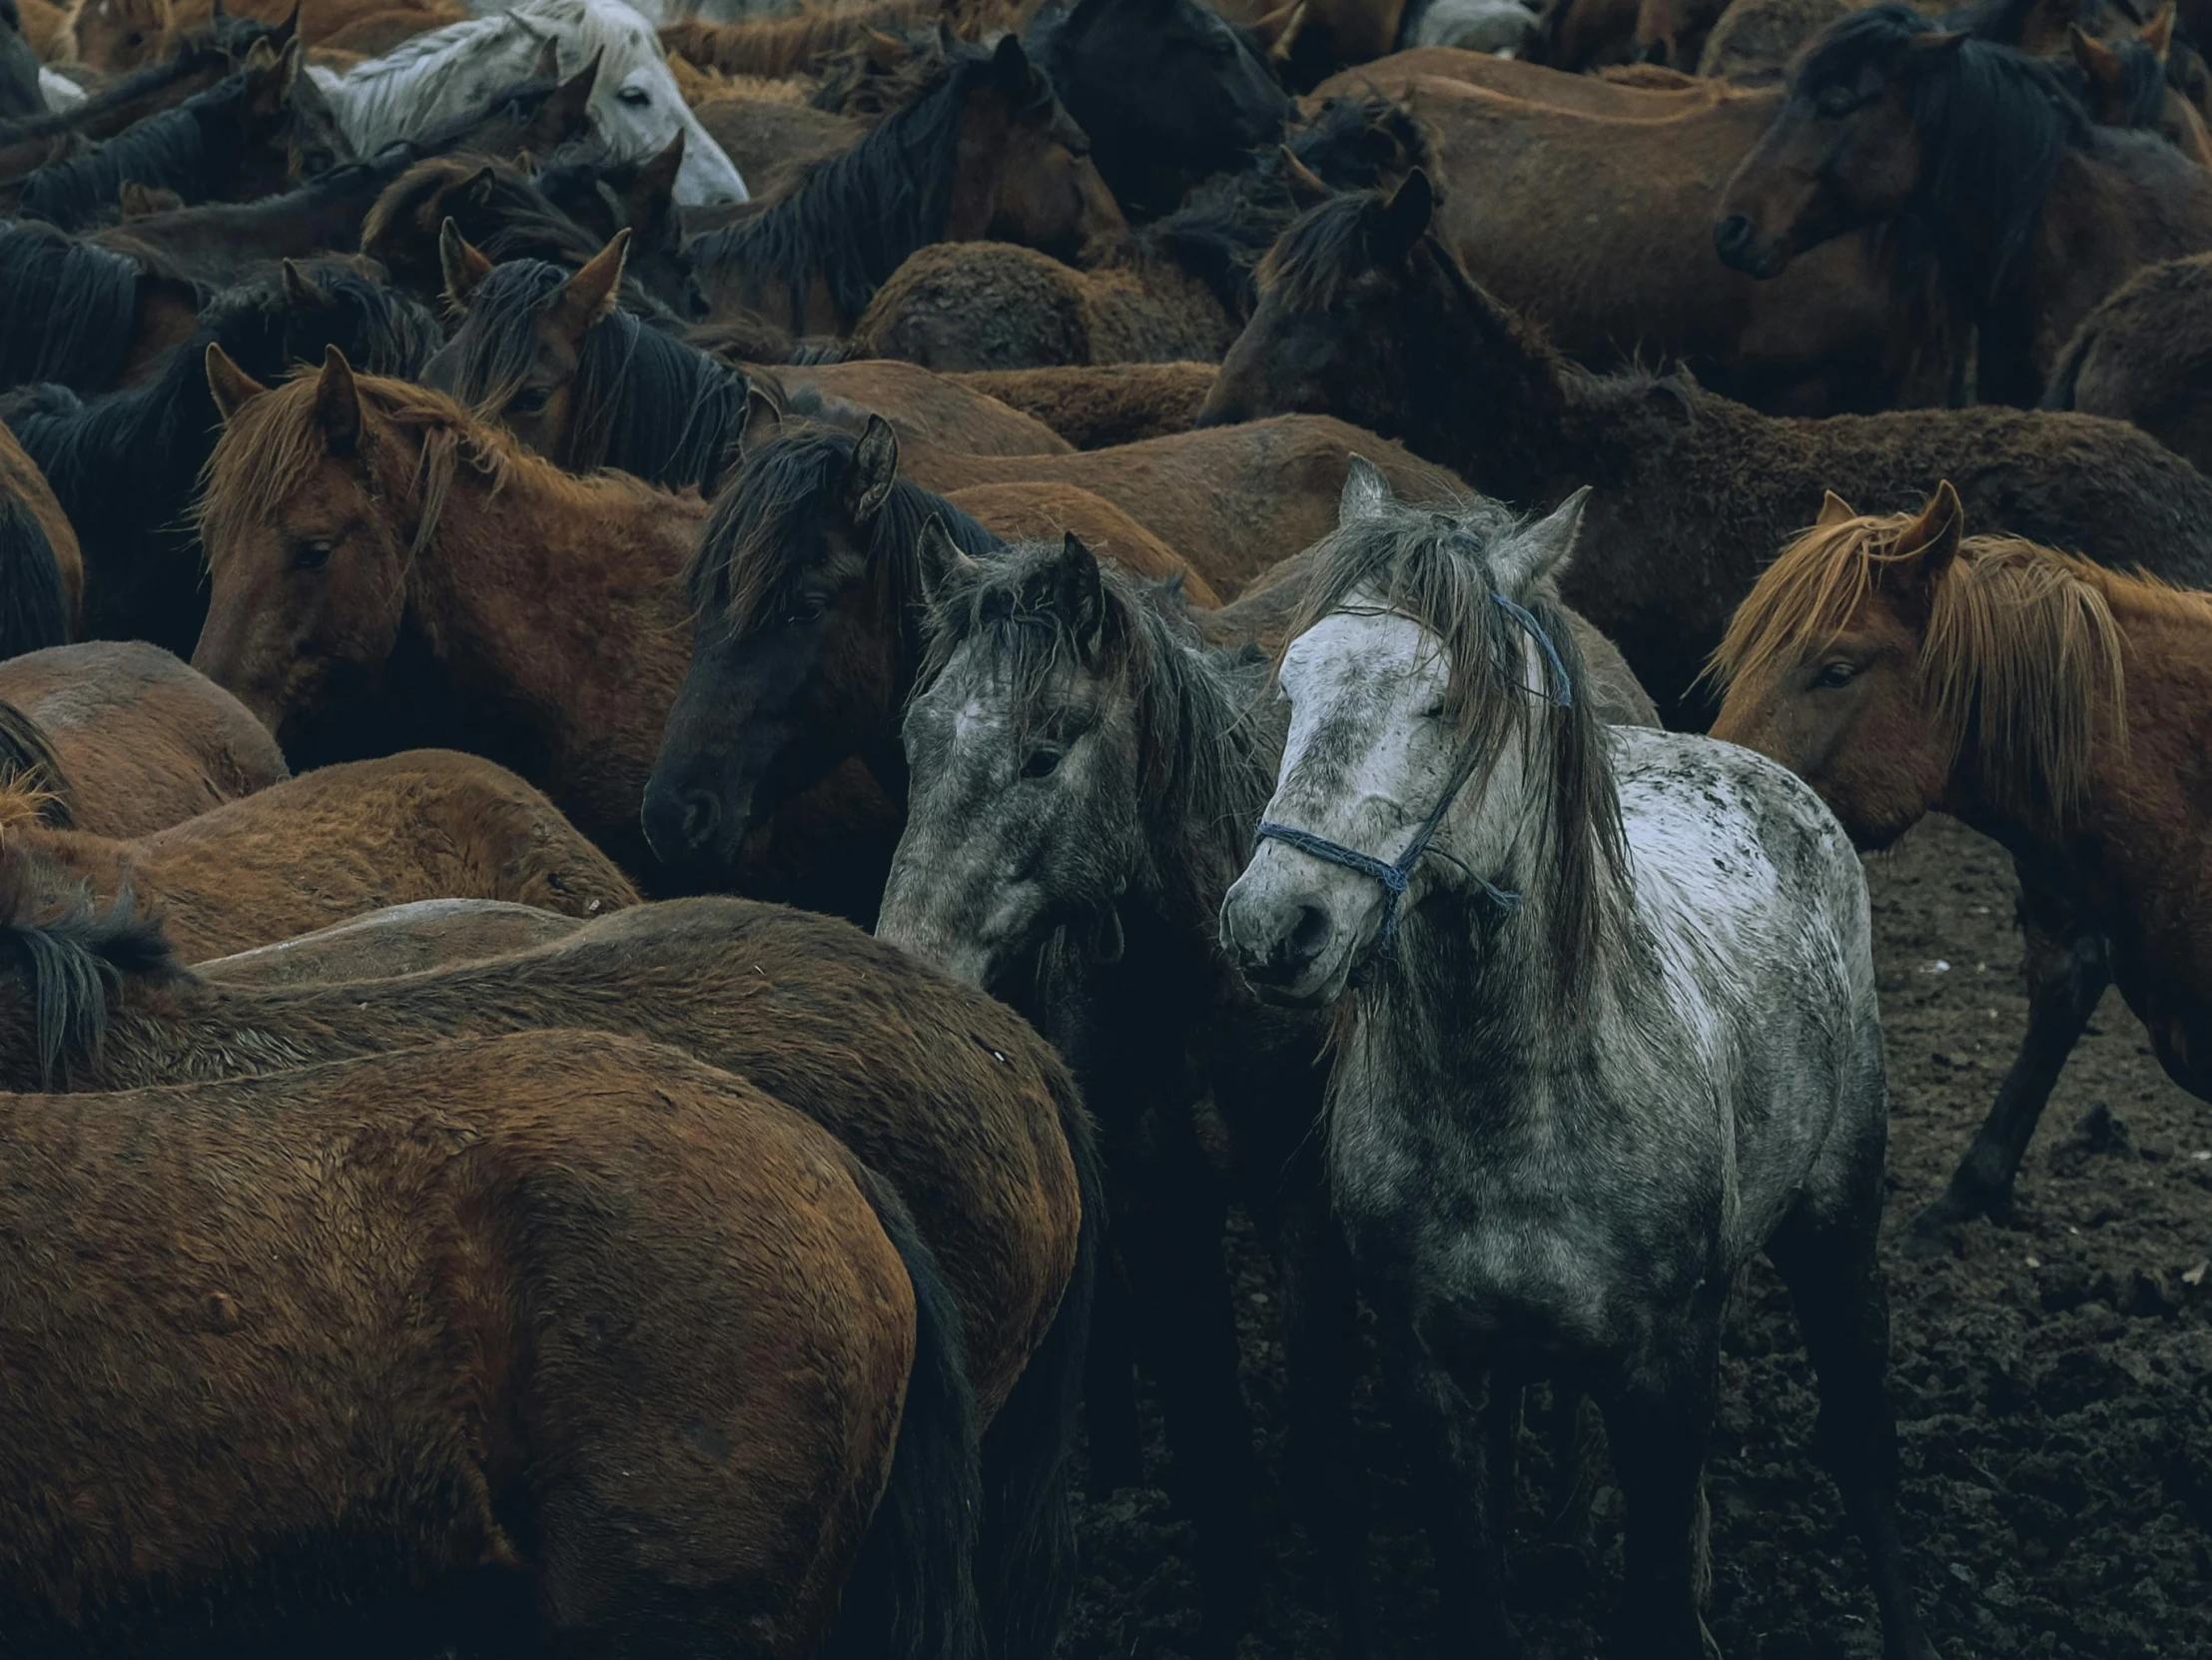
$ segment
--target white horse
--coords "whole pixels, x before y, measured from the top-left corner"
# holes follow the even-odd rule
[[[359,155],[370,155],[383,145],[427,130],[534,73],[545,43],[556,45],[560,74],[573,75],[597,54],[601,60],[588,107],[593,134],[617,160],[643,160],[661,153],[680,130],[686,139],[674,197],[684,206],[747,201],[747,188],[734,164],[693,115],[676,86],[655,31],[645,17],[623,0],[524,0],[513,8],[420,35],[341,76],[315,70]]]
[[[1374,469],[1355,463],[1339,529],[1317,547],[1302,615],[1279,667],[1290,731],[1255,853],[1221,908],[1222,940],[1261,996],[1310,1008],[1349,993],[1325,1118],[1331,1188],[1371,1303],[1436,1551],[1441,1609],[1453,1642],[1484,1653],[1510,1642],[1502,1602],[1502,1549],[1482,1501],[1482,1449],[1461,1430],[1465,1399],[1492,1371],[1550,1370],[1600,1399],[1628,1513],[1616,1656],[1704,1660],[1702,1459],[1715,1416],[1721,1324],[1738,1269],[1763,1250],[1789,1283],[1821,1387],[1820,1446],[1866,1548],[1890,1660],[1931,1660],[1892,1518],[1897,1452],[1886,1386],[1888,1311],[1874,1260],[1885,1145],[1883,1062],[1863,875],[1848,839],[1812,789],[1760,755],[1706,738],[1600,724],[1556,593],[1588,491],[1533,526],[1489,503],[1445,513],[1399,505]]]

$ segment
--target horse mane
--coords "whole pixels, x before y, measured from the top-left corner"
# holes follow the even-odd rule
[[[745,455],[732,483],[722,491],[683,576],[696,618],[721,617],[732,632],[745,632],[768,623],[789,604],[820,540],[797,530],[825,502],[839,502],[859,444],[854,434],[818,427],[777,438]],[[958,546],[975,556],[990,554],[1003,545],[994,533],[937,495],[903,476],[897,478],[868,530],[869,567],[896,616],[920,590],[917,550],[921,531],[931,516],[942,517]]]
[[[2070,147],[2084,143],[2091,129],[2084,110],[2050,66],[2002,45],[1972,37],[1911,76],[1913,121],[1930,170],[1924,177],[1918,215],[1933,229],[1947,230],[1946,241],[1972,249],[1982,269],[1967,274],[1983,298],[1990,298],[2034,232],[2058,164]],[[1855,86],[1864,66],[1893,66],[1915,38],[1937,32],[1939,25],[1896,0],[1839,18],[1806,49],[1792,83],[1792,96],[1810,96],[1830,85]]]
[[[962,116],[971,95],[992,77],[992,56],[981,47],[957,45],[942,74],[908,106],[891,115],[852,148],[816,164],[789,196],[748,220],[702,237],[693,246],[695,265],[703,275],[725,266],[740,266],[761,286],[781,285],[787,293],[790,327],[803,330],[810,279],[819,270],[843,327],[850,328],[882,285],[911,253],[942,238],[955,183]]]
[[[2063,819],[2077,809],[2087,790],[2102,709],[2113,740],[2125,743],[2125,635],[2112,609],[2115,601],[2212,624],[2212,599],[2011,536],[1967,536],[1935,588],[1918,659],[1919,698],[1953,759],[1973,740],[1984,786],[1996,799],[2025,804],[2041,797]],[[1864,515],[1808,530],[1784,549],[1734,616],[1708,670],[1725,687],[1767,688],[1808,656],[1834,645],[1897,559],[1896,539],[1917,514]]]
[[[1513,597],[1531,613],[1559,656],[1570,701],[1560,707],[1524,689],[1529,638],[1501,605],[1491,554],[1527,529],[1527,522],[1487,496],[1458,495],[1428,504],[1390,500],[1347,520],[1313,547],[1303,596],[1285,638],[1285,646],[1333,612],[1386,610],[1408,616],[1436,639],[1449,667],[1443,712],[1467,765],[1478,779],[1505,744],[1525,742],[1540,718],[1549,747],[1549,793],[1537,817],[1536,869],[1549,906],[1546,922],[1556,989],[1562,997],[1579,996],[1622,910],[1629,870],[1625,832],[1604,727],[1588,695],[1585,668],[1566,612],[1547,584]]]
[[[166,983],[184,973],[159,922],[140,915],[128,886],[103,910],[86,887],[76,884],[57,914],[41,901],[38,865],[12,849],[0,869],[0,957],[22,981],[33,1015],[33,1039],[44,1086],[49,1089],[75,1065],[100,1057],[111,1025],[113,995],[126,977]]]
[[[1125,686],[1137,713],[1142,814],[1154,825],[1188,838],[1181,854],[1214,855],[1219,868],[1209,874],[1189,871],[1189,857],[1154,855],[1158,878],[1172,881],[1180,870],[1199,890],[1224,886],[1249,857],[1251,833],[1273,788],[1276,756],[1257,743],[1237,741],[1267,680],[1263,656],[1208,647],[1173,582],[1155,584],[1101,560],[1104,612],[1097,649],[1106,669]],[[1014,743],[1025,747],[1049,716],[1053,684],[1065,673],[1084,672],[1088,655],[1071,619],[1057,603],[1060,544],[1020,541],[950,576],[930,608],[917,692],[935,682],[962,646],[978,640],[1011,689]]]
[[[571,466],[577,470],[610,465],[672,489],[696,484],[709,496],[717,489],[734,435],[741,429],[751,384],[742,370],[730,367],[617,309],[592,326],[582,337],[571,396]],[[510,397],[538,356],[534,323],[558,298],[572,274],[559,266],[528,258],[498,265],[475,290],[456,338],[459,385],[476,390],[479,408],[492,408]]]
[[[122,366],[132,338],[140,269],[132,259],[98,246],[82,243],[52,225],[33,220],[0,224],[0,292],[8,297],[0,312],[0,380],[11,385],[52,381],[90,392],[104,386]]]
[[[108,141],[35,170],[21,185],[19,213],[72,229],[118,211],[119,188],[125,180],[157,187],[191,189],[205,178],[210,158],[212,129],[242,107],[249,93],[246,74],[237,72],[170,109],[144,118]]]
[[[47,828],[68,829],[76,827],[69,780],[44,728],[18,705],[0,698],[0,791],[15,810],[27,802],[34,804],[35,822]],[[12,821],[0,816],[0,825]]]
[[[272,32],[271,26],[253,18],[235,17],[180,39],[171,55],[104,84],[81,103],[69,109],[0,120],[0,144],[79,130],[111,109],[127,106],[204,70],[212,56],[241,60],[254,41]]]
[[[366,415],[363,448],[387,464],[385,430],[396,430],[417,452],[411,471],[403,478],[391,477],[389,464],[379,466],[380,482],[417,521],[408,556],[418,556],[434,538],[455,480],[463,468],[481,478],[490,494],[527,480],[533,493],[552,498],[553,506],[589,510],[609,491],[648,492],[651,486],[616,472],[576,478],[527,450],[505,430],[484,421],[443,394],[408,381],[357,374],[356,385]],[[319,466],[327,452],[315,406],[320,365],[302,365],[283,385],[249,401],[232,415],[204,470],[199,512],[203,542],[229,543],[251,526],[267,521]]]

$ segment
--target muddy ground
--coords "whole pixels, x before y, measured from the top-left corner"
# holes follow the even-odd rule
[[[1939,1191],[1981,1117],[2025,1027],[2011,867],[1995,847],[1947,820],[1931,820],[1869,868],[1892,1106],[1885,1262],[1894,1310],[1894,1381],[1907,1477],[1901,1521],[1925,1613],[1946,1660],[2122,1660],[2212,1656],[2212,1111],[2168,1084],[2115,993],[2073,1057],[2022,1172],[2015,1226],[1976,1225],[1957,1259],[1914,1263],[1896,1245],[1904,1224]],[[1872,1602],[1834,1487],[1807,1455],[1816,1401],[1785,1293],[1762,1265],[1742,1285],[1726,1339],[1722,1413],[1708,1460],[1716,1573],[1708,1623],[1729,1660],[1878,1660]],[[1186,1531],[1155,1488],[1086,1506],[1084,1578],[1068,1653],[1083,1660],[1190,1654],[1198,1620]],[[1280,1485],[1283,1374],[1263,1257],[1247,1237],[1237,1239],[1247,1393],[1260,1420],[1271,1480],[1267,1598],[1243,1655],[1316,1660],[1332,1651],[1312,1561],[1283,1514]],[[1598,1557],[1589,1575],[1536,1546],[1536,1490],[1529,1488],[1514,1603],[1530,1656],[1577,1660],[1601,1651],[1595,1632],[1618,1578],[1619,1492],[1602,1488],[1597,1502]],[[1404,1525],[1404,1466],[1376,1405],[1370,1364],[1360,1422],[1376,1484],[1375,1559],[1380,1592],[1379,1655],[1437,1654],[1426,1543]]]

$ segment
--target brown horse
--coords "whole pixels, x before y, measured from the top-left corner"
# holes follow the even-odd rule
[[[188,960],[216,956],[306,933],[377,908],[417,899],[460,897],[505,899],[575,915],[593,915],[638,901],[629,882],[538,793],[514,775],[478,757],[427,750],[310,772],[160,831],[127,840],[48,828],[39,823],[42,796],[20,785],[0,794],[0,817],[9,847],[20,847],[49,878],[44,897],[59,899],[83,885],[105,900],[128,888],[160,916],[170,937]]]
[[[1122,570],[1160,582],[1172,582],[1189,604],[1200,609],[1215,609],[1220,602],[1211,585],[1172,548],[1119,507],[1093,492],[1074,485],[1047,481],[988,483],[951,491],[946,500],[1009,541],[1058,541],[1071,533]]]
[[[918,248],[938,242],[1001,239],[1071,259],[1093,240],[1121,229],[1120,213],[1088,157],[1089,144],[1011,34],[990,52],[964,46],[954,52],[942,80],[850,151],[818,167],[797,192],[755,217],[700,239],[692,247],[700,279],[719,310],[756,310],[800,333],[841,333],[852,328],[886,279]]]
[[[1716,734],[1763,750],[1808,778],[1861,846],[1886,846],[1930,810],[1947,812],[2001,843],[2019,865],[2029,937],[2031,1025],[2020,1055],[1946,1193],[1918,1222],[1918,1244],[1935,1248],[1953,1224],[2009,1209],[2014,1177],[2055,1079],[2108,984],[2116,981],[2171,1079],[2200,1098],[2212,1099],[2212,969],[2202,918],[2210,893],[2196,850],[2212,803],[2201,765],[2212,693],[2205,666],[2212,643],[2212,600],[2008,537],[1962,537],[1964,510],[1947,483],[1921,512],[1862,517],[1832,495],[1820,525],[1787,548],[1740,609],[1715,660],[1729,691]],[[2044,920],[2054,914],[2072,925],[2061,950]]]
[[[2083,322],[2060,358],[2043,396],[2044,409],[2074,411],[2133,422],[2212,475],[2212,254],[2146,266],[2113,291]]]
[[[1085,1114],[1071,1077],[1050,1046],[1004,1006],[834,919],[731,899],[691,899],[621,911],[514,954],[417,973],[400,982],[266,988],[221,973],[213,983],[129,958],[146,929],[119,916],[51,922],[20,906],[0,927],[22,968],[13,1009],[0,991],[0,1075],[25,1088],[128,1089],[262,1071],[273,1055],[294,1066],[515,1031],[578,1027],[666,1044],[755,1084],[827,1130],[902,1198],[957,1303],[993,1488],[991,1535],[1018,1554],[998,1564],[998,1585],[1032,1610],[1004,1617],[1049,1628],[1061,1585],[1025,1582],[1068,1569],[1064,1473],[1102,1213]]]
[[[208,26],[217,11],[292,28],[305,46],[319,46],[344,33],[356,51],[381,51],[412,35],[464,19],[472,14],[454,0],[80,0],[73,14],[77,61],[110,74],[122,74],[163,60],[180,39]],[[379,25],[375,46],[364,46],[357,26],[372,14]]]
[[[238,700],[159,647],[137,642],[95,641],[27,653],[0,663],[0,775],[31,784],[49,797],[43,821],[103,837],[130,839],[154,833],[290,778],[290,770],[272,735]]]
[[[0,572],[4,572],[4,590],[0,590],[0,659],[65,642],[81,630],[84,589],[84,562],[75,531],[44,475],[5,423],[0,421]]]
[[[276,987],[385,979],[499,957],[569,936],[584,920],[505,901],[444,899],[419,901],[384,908],[297,937],[192,965],[196,977],[230,985]]]
[[[1096,363],[1080,366],[958,374],[949,378],[1034,416],[1079,448],[1093,450],[1190,430],[1217,369],[1213,362]]]
[[[335,348],[319,373],[267,390],[211,349],[208,374],[227,424],[209,464],[200,520],[213,585],[195,665],[250,706],[297,758],[384,752],[409,742],[440,742],[494,756],[540,781],[589,836],[635,857],[637,807],[657,730],[681,680],[687,620],[674,579],[695,543],[707,509],[695,495],[672,495],[617,472],[571,477],[439,394],[407,383],[356,376]]]
[[[1829,29],[1801,60],[1779,115],[1726,187],[1710,234],[1729,264],[1762,279],[1780,278],[1801,255],[1908,213],[1925,227],[1955,316],[1973,321],[1977,334],[1977,391],[1986,400],[2033,405],[2073,331],[2096,304],[2142,265],[2212,248],[2212,174],[2154,135],[2092,125],[2045,65],[2005,49],[1942,30],[1902,5],[1888,4],[1849,14]]]
[[[71,1494],[70,1503],[15,1502],[0,1512],[0,1588],[12,1646],[43,1654],[178,1652],[180,1598],[192,1609],[187,1649],[213,1653],[360,1646],[396,1653],[526,1643],[556,1653],[818,1654],[851,1579],[853,1601],[908,1602],[910,1623],[973,1628],[959,1585],[961,1504],[974,1502],[972,1427],[935,1276],[896,1199],[837,1141],[756,1087],[653,1044],[567,1031],[469,1041],[245,1079],[106,1095],[0,1097],[0,1323],[41,1337],[9,1346],[0,1398],[0,1471],[11,1494]],[[888,1552],[879,1510],[957,1530],[907,1563]],[[952,1653],[968,1645],[892,1642],[887,1628],[868,1652]]]
[[[2212,583],[2212,481],[2124,423],[1993,408],[1807,419],[1768,417],[1680,379],[1590,376],[1561,360],[1524,321],[1481,289],[1431,230],[1434,203],[1423,179],[1392,197],[1343,196],[1296,224],[1261,268],[1261,308],[1225,364],[1203,419],[1238,420],[1285,409],[1323,410],[1403,437],[1417,451],[1460,470],[1475,487],[1524,509],[1548,508],[1586,484],[1594,487],[1564,596],[1617,642],[1672,722],[1703,724],[1705,704],[1692,689],[1735,608],[1780,545],[1812,518],[1830,484],[1881,505],[1922,499],[1946,475],[1989,522],[2114,563],[2138,562],[2174,581]]]

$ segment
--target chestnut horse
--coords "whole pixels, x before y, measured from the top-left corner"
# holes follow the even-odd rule
[[[625,878],[538,793],[514,775],[477,757],[427,749],[306,773],[160,831],[126,840],[46,827],[39,818],[43,795],[21,782],[0,793],[4,846],[37,861],[43,898],[60,899],[85,886],[105,900],[128,889],[160,916],[169,936],[188,960],[221,955],[312,931],[376,908],[415,899],[461,897],[504,899],[584,917],[635,903],[638,895]]]
[[[408,37],[470,16],[468,9],[452,0],[81,0],[72,18],[78,62],[114,75],[162,61],[180,41],[226,13],[285,28],[311,48],[343,36],[348,50],[374,55]]]
[[[519,1640],[547,1652],[817,1655],[833,1626],[894,1606],[910,1632],[868,1632],[865,1653],[954,1656],[975,1650],[963,1554],[975,1502],[973,1428],[943,1288],[897,1198],[832,1137],[757,1087],[659,1046],[601,1034],[536,1031],[235,1079],[105,1095],[0,1096],[0,1324],[40,1338],[8,1345],[0,1436],[0,1586],[11,1646],[44,1654],[508,1648]],[[944,1529],[906,1552],[878,1513]]]
[[[698,239],[692,247],[700,280],[719,313],[742,307],[763,312],[795,333],[841,333],[851,329],[883,282],[916,250],[934,242],[988,239],[1016,242],[1071,259],[1091,240],[1121,228],[1120,212],[1088,157],[1088,142],[1058,102],[1049,83],[1010,34],[992,51],[963,46],[955,51],[943,80],[849,151],[820,165],[792,195],[748,220]]]
[[[2022,881],[2031,995],[2029,1033],[1990,1114],[1943,1195],[1915,1224],[1916,1246],[1937,1249],[1956,1223],[2009,1210],[2014,1179],[2055,1079],[2107,986],[2116,982],[2171,1079],[2196,1096],[2212,1100],[2212,962],[2203,915],[2212,893],[2195,857],[2212,799],[2195,756],[2212,734],[2212,597],[2125,574],[2012,537],[1962,535],[1965,511],[1947,482],[1921,512],[1862,517],[1832,495],[1818,525],[1787,548],[1743,603],[1714,661],[1729,690],[1715,734],[1760,749],[1806,776],[1861,847],[1887,846],[1929,811],[1944,811],[1994,839],[2014,856]]]
[[[1955,315],[1977,328],[1977,391],[1985,400],[2034,405],[2067,340],[2096,303],[2144,264],[2212,249],[2212,173],[2152,134],[2095,126],[2047,67],[2009,50],[1943,30],[1900,3],[1849,13],[1824,33],[1801,59],[1774,125],[1742,164],[1719,201],[1711,235],[1724,261],[1762,280],[1781,277],[1801,254],[1908,214],[1929,238]]]
[[[93,641],[32,652],[0,662],[0,781],[26,783],[46,795],[42,822],[103,837],[130,839],[156,832],[290,778],[290,770],[273,737],[239,701],[163,649],[140,642]]]
[[[985,1529],[999,1557],[988,1577],[1002,1618],[1051,1642],[1072,1545],[1063,1484],[1103,1210],[1082,1102],[1059,1056],[1007,1008],[840,922],[803,912],[730,899],[692,899],[626,910],[567,932],[516,954],[418,973],[399,983],[262,989],[222,973],[214,984],[108,954],[145,933],[122,915],[54,923],[22,910],[0,922],[1,957],[20,966],[19,1003],[0,1012],[0,1072],[22,1088],[123,1089],[257,1071],[274,1052],[292,1066],[522,1029],[585,1028],[653,1040],[749,1080],[822,1126],[900,1193],[958,1304],[992,1489]]]

